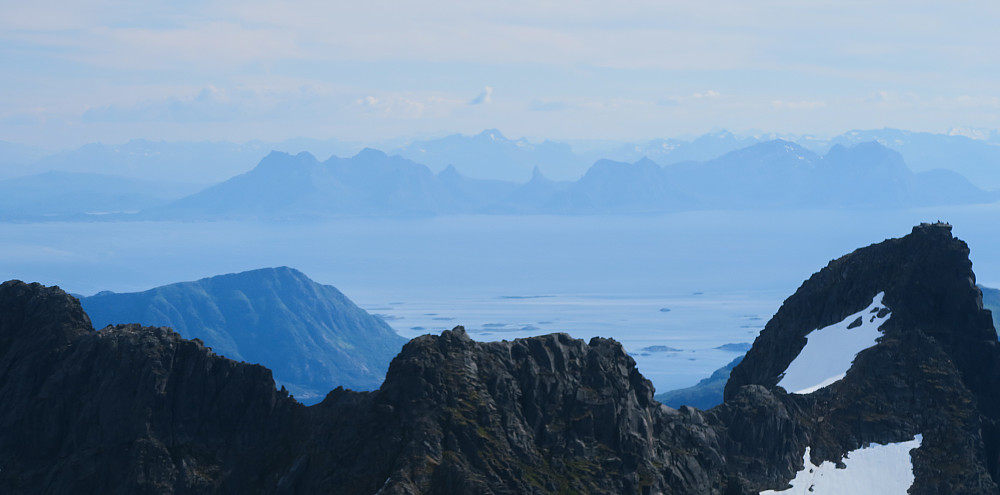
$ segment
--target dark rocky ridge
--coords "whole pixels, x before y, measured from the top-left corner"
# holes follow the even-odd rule
[[[218,358],[197,342],[184,340],[169,329],[126,325],[100,332],[93,331],[77,300],[57,289],[15,282],[0,285],[0,445],[0,493],[215,493],[222,485],[231,492],[253,493],[258,485],[270,482],[271,466],[287,455],[289,434],[300,422],[304,408],[274,388],[269,369]]]
[[[305,404],[317,403],[333,388],[341,386],[355,390],[374,390],[381,384],[390,362],[406,341],[383,321],[358,307],[335,287],[316,283],[299,271],[286,267],[253,270],[163,286],[137,293],[119,293],[103,292],[80,300],[97,329],[120,323],[139,323],[156,326],[169,326],[186,338],[198,338],[217,353],[236,360],[262,364],[271,369],[277,382]]]
[[[57,289],[13,281],[0,285],[0,492],[8,493],[399,493],[550,493],[562,490],[593,493],[643,493],[651,489],[677,493],[717,493],[723,462],[717,437],[700,411],[671,411],[652,399],[653,388],[617,342],[594,338],[589,345],[561,334],[497,343],[474,343],[460,327],[439,335],[412,340],[393,362],[383,388],[372,393],[334,390],[317,406],[303,407],[274,386],[268,369],[225,359],[165,328],[128,325],[95,332],[76,300]]]
[[[976,287],[967,244],[951,236],[951,227],[946,224],[921,224],[907,236],[866,247],[831,262],[790,296],[763,330],[742,362],[733,370],[725,392],[726,403],[738,397],[747,385],[763,386],[782,396],[784,403],[806,411],[805,418],[823,418],[823,424],[809,427],[813,459],[836,460],[865,443],[899,441],[923,433],[923,445],[914,456],[915,483],[910,493],[997,493],[1000,407],[1000,348],[990,312],[983,308],[980,290]],[[880,343],[859,353],[844,379],[809,395],[787,395],[776,386],[783,371],[805,345],[807,332],[832,324],[867,306],[874,295],[881,291],[892,316],[881,328]]]
[[[742,494],[784,488],[801,466],[804,448],[811,447],[814,460],[841,460],[846,452],[872,442],[899,442],[922,433],[924,444],[912,453],[916,480],[910,493],[996,493],[996,386],[1000,385],[996,336],[973,282],[966,246],[941,226],[923,226],[910,235],[856,251],[814,275],[782,307],[733,374],[724,403],[712,410],[672,409],[653,401],[653,390],[618,343],[597,337],[588,344],[559,334],[497,343],[474,343],[461,328],[412,340],[393,362],[382,388],[373,392],[332,391],[321,404],[305,408],[275,389],[267,369],[226,360],[166,329],[128,326],[95,333],[75,300],[56,289],[10,281],[0,286],[0,493],[319,493],[372,494],[673,493]],[[810,395],[791,395],[775,385],[776,377],[799,350],[804,332],[849,316],[882,289],[893,312],[879,344],[859,354],[846,379]]]

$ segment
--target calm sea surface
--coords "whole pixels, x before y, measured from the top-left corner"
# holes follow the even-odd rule
[[[463,324],[476,340],[500,340],[560,331],[585,340],[595,336],[616,338],[635,357],[640,369],[661,391],[691,385],[737,356],[738,352],[715,349],[724,344],[750,343],[787,295],[830,260],[865,245],[906,234],[915,223],[940,219],[953,223],[955,235],[969,242],[979,282],[1000,287],[1000,205],[982,206],[872,212],[699,212],[650,216],[455,216],[420,219],[346,219],[317,222],[119,222],[0,224],[0,278],[36,281],[86,296],[105,289],[120,292],[144,290],[164,284],[270,266],[293,266],[320,283],[334,285],[369,312],[382,315],[400,334],[410,337]]]

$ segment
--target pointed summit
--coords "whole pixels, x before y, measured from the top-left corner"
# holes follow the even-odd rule
[[[724,411],[765,393],[801,414],[797,449],[808,448],[815,466],[822,461],[841,462],[845,454],[871,444],[891,444],[919,439],[912,458],[913,487],[908,493],[996,493],[1000,470],[995,454],[1000,448],[1000,395],[1000,348],[989,310],[983,310],[981,290],[976,287],[967,244],[952,236],[951,225],[941,222],[916,225],[910,234],[856,250],[833,261],[811,277],[786,301],[764,328],[741,363],[732,372],[725,389]],[[942,471],[939,466],[951,463],[962,469]]]
[[[532,172],[532,176],[528,183],[533,183],[552,182],[544,176],[539,166],[534,166]]]
[[[916,225],[909,235],[862,248],[830,262],[828,266],[812,276],[787,300],[761,333],[743,363],[735,369],[727,389],[729,396],[740,386],[751,383],[773,386],[777,385],[787,367],[803,348],[811,332],[831,326],[869,306],[884,293],[884,304],[878,305],[892,311],[893,318],[880,327],[882,334],[892,335],[898,332],[919,332],[935,338],[950,348],[964,339],[969,346],[978,341],[996,341],[996,336],[977,303],[980,289],[976,288],[967,244],[951,235],[951,225],[941,222]],[[959,346],[952,351],[963,352]]]

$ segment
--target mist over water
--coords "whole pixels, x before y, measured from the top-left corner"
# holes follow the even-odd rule
[[[420,219],[342,219],[317,222],[120,222],[0,224],[0,277],[35,281],[86,296],[102,290],[131,293],[165,284],[270,266],[292,266],[320,283],[334,285],[362,307],[385,318],[402,336],[411,337],[464,324],[476,340],[497,340],[564,331],[577,338],[612,337],[622,342],[659,391],[691,385],[738,355],[713,348],[728,343],[748,343],[803,280],[835,258],[866,245],[906,234],[919,221],[951,221],[956,236],[968,242],[980,284],[1000,286],[1000,257],[996,253],[1000,204],[915,210],[867,211],[714,211],[642,216],[444,216]],[[643,351],[648,346],[666,346],[677,351]]]

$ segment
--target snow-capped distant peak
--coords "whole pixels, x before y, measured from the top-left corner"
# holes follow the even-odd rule
[[[883,445],[872,445],[848,452],[843,461],[846,468],[838,470],[833,462],[825,461],[818,466],[811,464],[810,449],[806,448],[803,460],[804,466],[790,482],[792,488],[780,491],[768,490],[759,495],[821,495],[832,494],[841,495],[864,494],[906,494],[915,479],[910,451],[921,446],[923,436],[918,434],[913,440]]]
[[[863,350],[875,345],[881,335],[879,328],[892,316],[890,311],[882,302],[885,292],[880,292],[873,299],[870,305],[864,309],[849,316],[840,322],[811,332],[806,336],[807,342],[805,346],[785,370],[778,384],[791,393],[808,394],[825,387],[843,378],[851,366],[856,355]]]

